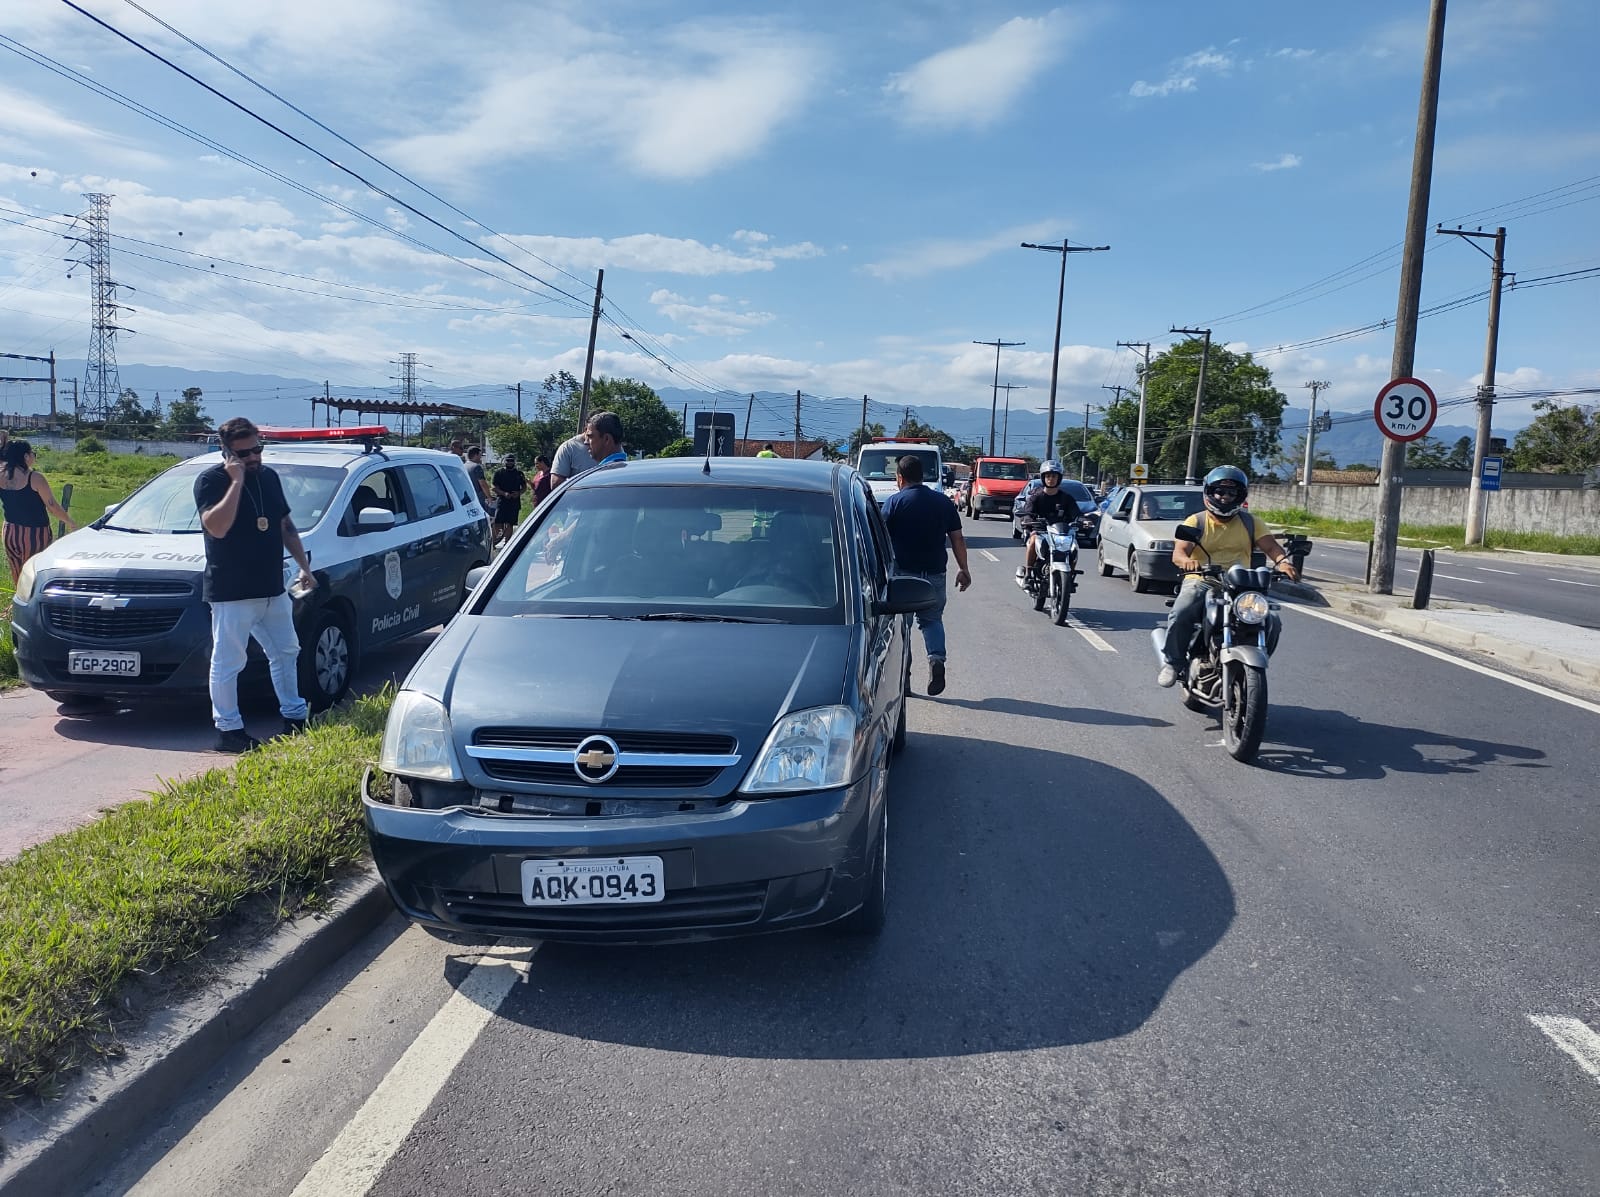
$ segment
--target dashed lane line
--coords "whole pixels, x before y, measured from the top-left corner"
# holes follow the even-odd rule
[[[979,553],[988,560],[995,563],[999,563],[1000,559],[987,549],[980,549]]]
[[[1489,677],[1600,716],[1600,705],[1483,665],[1399,636],[1392,631],[1372,629],[1327,613],[1295,604],[1284,603],[1281,609],[1295,612],[1330,623]]]
[[[1562,578],[1548,578],[1547,580],[1589,588],[1600,588],[1600,584],[1584,582]]]
[[[1474,584],[1484,584],[1482,579],[1470,579],[1454,575],[1450,575],[1443,573],[1437,572],[1433,575],[1438,578],[1441,578]]]
[[[1591,1077],[1600,1082],[1600,1035],[1579,1019],[1565,1016],[1529,1014],[1528,1018],[1537,1027],[1559,1048],[1574,1060]]]
[[[1115,653],[1119,651],[1097,633],[1080,622],[1077,617],[1069,614],[1067,620],[1067,626],[1076,632],[1081,636],[1098,651]]]
[[[1480,566],[1474,566],[1481,571],[1510,576],[1521,576],[1519,571],[1513,571]]]
[[[515,985],[521,978],[538,944],[503,940],[485,953],[295,1189],[292,1197],[363,1197],[426,1111]]]

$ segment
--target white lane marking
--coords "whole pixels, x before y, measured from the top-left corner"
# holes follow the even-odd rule
[[[992,562],[999,563],[1000,559],[987,549],[980,549],[979,551],[981,555]]]
[[[1590,1076],[1600,1082],[1600,1036],[1582,1021],[1573,1017],[1529,1014],[1528,1019],[1569,1056]]]
[[[1457,657],[1438,649],[1403,638],[1392,631],[1372,629],[1324,612],[1293,604],[1284,603],[1282,610],[1293,611],[1349,629],[1492,678],[1600,716],[1600,705],[1524,679],[1492,669],[1476,662]]]
[[[1474,566],[1481,571],[1510,576],[1520,576],[1519,571],[1512,571],[1480,566]]]
[[[1600,588],[1600,584],[1590,583],[1561,578],[1548,578],[1547,580],[1591,588]]]
[[[1436,572],[1435,577],[1475,584],[1484,584],[1483,580],[1475,579],[1469,579],[1462,577]]]
[[[294,1197],[363,1197],[428,1108],[516,983],[525,977],[524,966],[539,944],[498,943],[481,958],[292,1193]]]
[[[1095,648],[1099,651],[1117,653],[1117,649],[1091,629],[1082,624],[1075,616],[1069,614],[1067,620],[1067,626],[1076,632]]]

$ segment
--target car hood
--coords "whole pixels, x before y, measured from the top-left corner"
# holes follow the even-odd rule
[[[205,566],[205,551],[202,534],[194,533],[181,534],[120,532],[85,527],[53,542],[33,558],[35,569],[40,572],[102,574],[107,571],[156,570],[167,572],[201,572]]]
[[[1130,538],[1135,541],[1149,542],[1155,540],[1173,541],[1175,537],[1175,529],[1183,520],[1165,521],[1142,520],[1131,523]]]
[[[485,725],[563,728],[599,733],[627,730],[715,732],[732,735],[747,758],[760,748],[777,717],[785,711],[841,703],[855,642],[854,629],[843,625],[783,625],[463,616],[457,618],[413,670],[405,685],[445,702],[458,740],[467,743],[474,728]]]

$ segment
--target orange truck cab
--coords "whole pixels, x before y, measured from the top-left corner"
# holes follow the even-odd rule
[[[975,460],[972,481],[966,503],[966,514],[971,518],[980,518],[986,514],[997,514],[1008,520],[1012,516],[1013,501],[1029,480],[1028,463],[1024,458],[1000,457],[981,457]]]

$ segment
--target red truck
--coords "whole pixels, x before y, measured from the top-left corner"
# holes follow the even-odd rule
[[[1023,457],[981,457],[975,460],[971,487],[967,494],[965,513],[969,518],[980,519],[986,514],[995,514],[1009,520],[1012,514],[1013,501],[1029,480],[1028,463]]]

